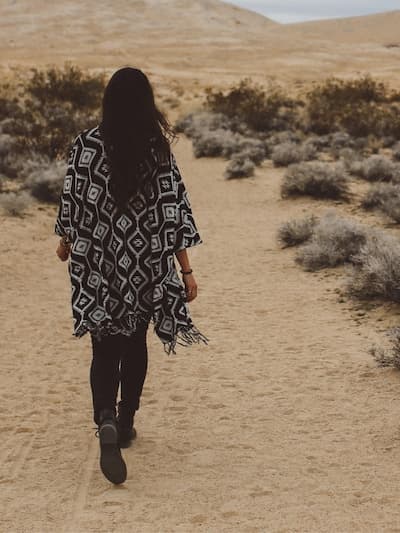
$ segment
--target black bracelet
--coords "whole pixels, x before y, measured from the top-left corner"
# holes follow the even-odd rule
[[[191,268],[190,271],[183,271],[181,268],[180,271],[183,275],[186,274],[191,274],[193,271]]]

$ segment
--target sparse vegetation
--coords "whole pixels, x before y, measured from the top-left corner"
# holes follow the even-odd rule
[[[105,80],[103,75],[92,75],[76,66],[66,62],[64,68],[52,67],[41,70],[32,67],[32,75],[25,87],[28,94],[39,102],[44,106],[66,102],[73,104],[75,110],[80,110],[84,111],[91,110],[96,111],[101,104],[101,100],[105,84]]]
[[[374,343],[368,351],[373,357],[377,363],[379,367],[393,367],[400,370],[400,327],[393,327],[388,329],[384,334],[389,338],[390,346],[389,348],[385,348],[382,346]]]
[[[55,67],[40,69],[32,68],[25,79],[17,79],[14,84],[4,83],[0,85],[0,167],[1,189],[0,202],[3,213],[19,217],[35,198],[41,201],[55,203],[59,200],[62,184],[66,169],[66,159],[69,152],[71,142],[79,131],[97,124],[105,82],[104,74],[93,75],[66,62],[63,68]],[[3,184],[11,180],[15,181],[12,188]]]
[[[13,111],[5,116],[1,124],[3,133],[11,135],[14,139],[15,149],[20,154],[42,154],[47,156],[51,159],[65,158],[71,141],[78,131],[96,125],[98,118],[98,113],[105,84],[104,75],[91,75],[76,67],[72,66],[67,62],[63,68],[53,67],[41,70],[35,68],[31,69],[32,75],[26,83],[19,82],[19,90],[15,97],[15,88],[3,85],[0,92],[2,102],[5,108]]]
[[[304,245],[299,248],[295,257],[295,261],[304,267],[305,270],[312,271],[318,270],[323,268],[332,267],[351,261],[353,255],[357,253],[362,245],[366,242],[367,234],[366,228],[355,221],[338,216],[334,210],[328,210],[325,214],[314,227],[311,238]]]
[[[206,90],[206,108],[211,111],[221,113],[234,120],[245,123],[251,130],[266,132],[266,131],[287,129],[288,124],[291,128],[298,120],[298,109],[303,103],[290,97],[279,87],[270,87],[267,91],[260,85],[252,82],[251,78],[244,78],[238,84],[231,87],[225,95],[221,90],[215,91],[209,87]]]
[[[370,190],[366,193],[361,202],[361,206],[366,209],[376,209],[387,215],[390,218],[397,223],[400,223],[400,184],[388,183],[376,183],[371,186]]]
[[[365,209],[382,209],[385,204],[393,199],[400,204],[400,184],[387,183],[383,182],[384,183],[376,183],[372,184],[370,188],[364,196],[361,201],[361,206]]]
[[[224,176],[227,179],[238,178],[249,177],[253,175],[255,166],[253,162],[249,159],[243,156],[235,154],[229,163],[225,171]]]
[[[382,231],[375,231],[371,228],[367,241],[361,246],[359,250],[353,257],[353,263],[346,284],[346,290],[352,295],[361,299],[380,298],[395,302],[400,302],[400,244],[399,239],[391,235],[386,234]]]
[[[277,235],[277,239],[283,248],[298,245],[303,243],[310,239],[317,223],[319,219],[313,214],[297,219],[291,219],[282,224],[278,229]]]
[[[392,156],[394,160],[399,161],[400,161],[400,143],[396,143],[392,148]]]
[[[292,142],[286,142],[275,146],[272,151],[271,158],[275,166],[287,166],[291,164],[310,160],[316,158],[316,148],[311,144],[304,143],[300,145]]]
[[[33,197],[43,202],[50,203],[57,203],[60,197],[63,180],[65,175],[66,167],[64,161],[52,161],[45,158],[38,158],[35,160],[30,160],[23,171],[26,175],[22,189],[27,189]]]
[[[310,130],[319,134],[324,134],[338,130],[342,130],[353,136],[358,137],[373,135],[380,137],[387,135],[399,136],[400,130],[400,108],[397,104],[397,93],[389,91],[385,84],[375,80],[369,75],[351,80],[346,80],[330,77],[307,93],[307,106],[308,122]]]
[[[215,113],[208,111],[202,111],[197,113],[192,113],[180,118],[177,122],[177,131],[183,132],[192,139],[193,152],[196,157],[222,157],[230,160],[224,174],[226,178],[243,177],[254,175],[254,167],[260,165],[267,155],[267,145],[263,140],[232,130],[232,121],[220,113]],[[246,127],[241,130],[246,133]]]
[[[288,167],[281,184],[281,196],[284,198],[290,196],[307,195],[319,198],[328,198],[348,200],[349,196],[349,180],[347,172],[344,166],[341,162],[335,163],[325,163],[316,161],[293,164]]]
[[[349,169],[350,173],[357,175],[369,181],[392,181],[400,180],[400,165],[395,163],[390,159],[381,155],[375,154],[364,160],[360,161],[356,161],[349,165]]]
[[[227,157],[233,157],[224,176],[237,177],[253,173],[253,164],[258,165],[265,158],[270,158],[276,167],[287,166],[281,185],[281,198],[309,195],[313,197],[349,201],[353,196],[350,190],[351,176],[357,176],[373,183],[370,189],[363,197],[359,205],[365,209],[378,209],[396,222],[400,222],[400,92],[388,89],[387,85],[367,75],[348,80],[331,77],[318,84],[302,97],[289,96],[282,90],[265,89],[246,78],[225,92],[208,89],[205,108],[212,118],[206,126],[185,125],[193,141],[196,154]],[[331,213],[320,219],[313,215],[287,221],[278,229],[277,239],[283,247],[300,246],[294,259],[307,270],[316,270],[341,264],[353,268],[349,294],[364,297],[379,296],[394,301],[400,301],[400,267],[400,245],[374,229]],[[247,153],[239,148],[242,137],[259,141]],[[397,342],[398,369],[400,367],[400,327]],[[257,157],[249,157],[253,151]]]
[[[4,192],[0,194],[0,207],[3,213],[9,216],[21,217],[32,202],[32,198],[27,191],[17,192],[12,192]]]
[[[206,111],[202,111],[192,112],[177,119],[174,125],[176,132],[180,133],[184,133],[190,138],[196,137],[200,132],[205,131],[227,130],[231,132],[232,124],[228,117],[222,113]]]

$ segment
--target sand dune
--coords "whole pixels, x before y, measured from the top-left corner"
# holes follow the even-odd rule
[[[308,23],[279,24],[259,14],[216,0],[127,1],[102,3],[91,1],[82,3],[75,0],[59,3],[46,0],[16,0],[3,6],[0,21],[0,68],[4,74],[19,66],[36,66],[68,60],[90,69],[109,69],[128,64],[143,68],[155,81],[178,82],[188,89],[210,85],[224,87],[237,81],[239,77],[250,76],[257,81],[278,80],[285,83],[308,84],[334,73],[343,77],[369,72],[393,84],[400,82],[399,60],[400,48],[386,48],[387,44],[398,43],[399,12]]]
[[[340,43],[362,44],[360,43],[398,44],[400,48],[400,36],[399,32],[400,18],[400,10],[399,10],[363,16],[339,18],[281,25],[279,32],[283,31],[289,36],[299,36],[306,39],[318,39],[329,40]]]
[[[196,39],[203,39],[215,42],[239,42],[245,35],[260,33],[278,24],[257,13],[217,0],[153,0],[101,2],[90,0],[83,3],[76,1],[55,3],[44,0],[19,0],[2,7],[2,19],[0,23],[2,38],[2,45],[11,53],[23,52],[28,42],[30,49],[44,48],[51,41],[51,45],[57,50],[66,52],[65,45],[69,52],[80,51],[85,46],[91,46],[90,54],[113,48],[128,50],[139,42],[150,42],[155,38],[164,44],[174,43],[183,39],[186,43],[199,44]]]

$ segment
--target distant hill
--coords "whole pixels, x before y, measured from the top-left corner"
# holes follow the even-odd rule
[[[286,35],[306,38],[309,39],[325,39],[343,43],[396,43],[400,44],[400,10],[362,16],[329,19],[281,25],[279,29],[279,34],[283,31]]]
[[[67,2],[50,0],[2,0],[0,23],[1,47],[2,57],[23,57],[28,52],[42,50],[45,55],[52,51],[55,55],[82,54],[125,54],[139,43],[145,42],[151,46],[159,47],[165,44],[181,45],[183,43],[203,45],[204,42],[239,42],[250,35],[259,34],[278,24],[260,14],[217,0],[113,0],[107,2],[103,0],[71,0]]]
[[[64,63],[68,60],[85,68],[111,70],[126,64],[144,69],[160,87],[165,87],[165,79],[170,79],[171,96],[177,99],[176,84],[186,87],[188,93],[196,93],[198,88],[205,85],[225,87],[246,76],[261,82],[272,80],[294,83],[298,86],[311,83],[330,75],[349,76],[367,72],[382,78],[393,84],[400,83],[400,46],[400,11],[365,16],[288,24],[279,24],[264,16],[219,0],[87,0],[83,2],[76,0],[63,1],[47,0],[1,0],[0,35],[0,72],[7,76],[14,67]]]

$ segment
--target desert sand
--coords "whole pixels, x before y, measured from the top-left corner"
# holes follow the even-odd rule
[[[373,313],[361,316],[350,302],[339,304],[336,291],[343,279],[340,270],[315,274],[305,273],[293,263],[293,250],[280,250],[274,235],[281,221],[310,211],[323,212],[329,205],[321,201],[279,199],[281,172],[265,162],[252,179],[225,181],[222,176],[225,162],[208,158],[195,160],[190,143],[182,134],[175,150],[204,243],[188,252],[199,284],[198,298],[189,304],[194,321],[210,338],[210,344],[179,347],[176,355],[168,357],[151,328],[148,333],[149,367],[140,409],[136,416],[138,437],[131,448],[123,451],[128,468],[128,480],[118,488],[105,480],[98,467],[98,440],[95,436],[88,377],[91,349],[89,336],[73,339],[67,267],[54,255],[57,239],[53,234],[55,208],[36,204],[22,221],[2,216],[1,303],[2,404],[1,475],[1,531],[68,532],[262,532],[357,532],[396,531],[399,523],[397,464],[399,449],[398,411],[400,407],[398,371],[378,368],[365,350],[378,335],[379,323]],[[384,312],[385,325],[397,318]]]
[[[194,159],[190,140],[182,134],[174,149],[204,243],[188,252],[199,288],[197,298],[189,304],[195,325],[210,338],[209,345],[177,346],[177,355],[167,356],[151,327],[148,332],[149,366],[140,408],[136,416],[137,440],[123,454],[128,467],[128,479],[123,486],[113,486],[101,475],[89,385],[90,337],[73,338],[67,263],[60,262],[54,253],[59,239],[53,234],[57,207],[34,203],[22,220],[0,215],[1,337],[0,342],[2,419],[0,489],[0,530],[13,532],[125,533],[258,532],[288,533],[313,532],[368,533],[400,531],[400,511],[398,503],[400,440],[398,412],[400,408],[400,374],[396,370],[378,368],[367,351],[387,327],[398,324],[399,310],[390,305],[366,312],[348,300],[340,301],[338,292],[345,278],[341,268],[310,274],[294,264],[294,249],[281,249],[275,238],[277,227],[289,218],[311,212],[322,213],[333,203],[309,199],[282,200],[278,192],[283,173],[266,160],[251,178],[226,181],[223,177],[226,161],[208,158]],[[190,93],[207,81],[223,85],[251,71],[262,77],[261,66],[270,64],[277,79],[311,81],[318,69],[309,55],[309,70],[299,63],[301,54],[293,44],[286,64],[279,61],[284,47],[271,58],[264,48],[263,59],[238,45],[225,62],[215,52],[218,48],[211,31],[209,49],[192,44],[196,54],[189,60],[169,55],[180,46],[170,29],[170,41],[164,48],[155,43],[150,55],[115,55],[102,64],[99,52],[75,48],[79,64],[115,68],[135,57],[145,70],[147,64],[159,91],[174,97],[175,82],[186,88],[178,109],[170,110],[171,120],[194,103]],[[357,69],[360,62],[396,82],[398,51],[359,41],[359,57],[343,65],[332,41],[324,41],[334,59],[325,70],[341,74]],[[21,29],[21,54],[13,56],[7,46],[2,46],[1,63],[6,73],[24,57],[28,66],[68,58],[52,35],[54,53],[47,56],[40,47],[28,49]],[[352,205],[334,203],[339,212],[373,224],[381,224],[380,216],[359,214]],[[311,40],[303,45],[319,53]],[[24,20],[23,2],[16,14]],[[276,32],[274,24],[267,21],[265,26]],[[366,54],[364,46],[371,46],[371,55]]]

